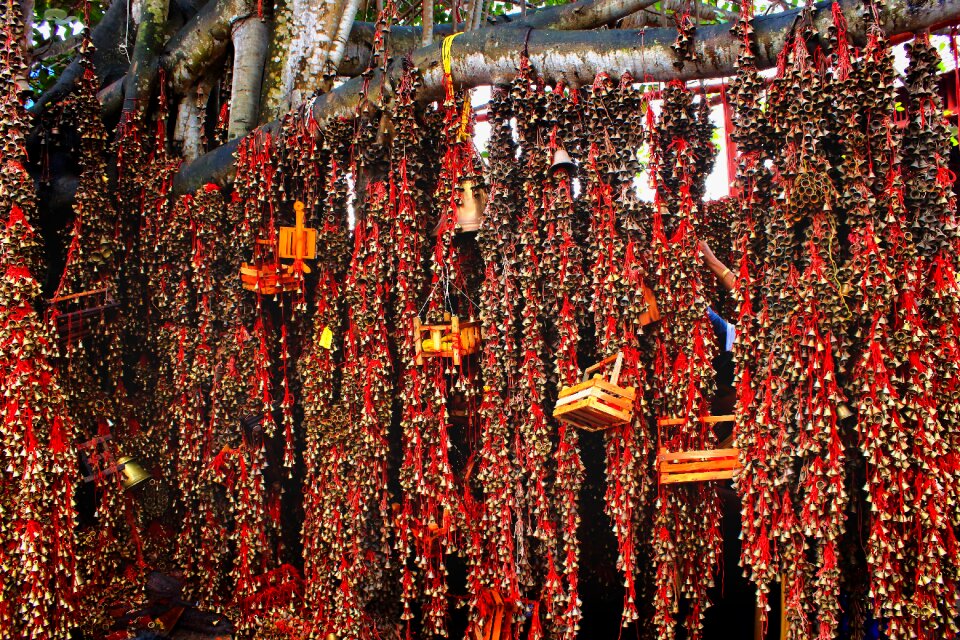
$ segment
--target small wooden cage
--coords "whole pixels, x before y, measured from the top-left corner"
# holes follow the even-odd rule
[[[732,436],[723,440],[717,449],[671,452],[662,446],[658,449],[657,468],[660,484],[671,484],[732,479],[741,466],[738,457],[738,449],[730,446]],[[714,424],[734,421],[734,415],[719,415],[700,418],[706,424]],[[658,422],[658,428],[685,424],[686,419],[674,418],[660,418]]]
[[[459,365],[464,357],[477,353],[481,346],[479,321],[461,321],[457,316],[447,313],[442,324],[422,325],[418,317],[414,319],[415,360],[417,365],[422,365],[426,358],[436,357],[452,359],[454,365]]]
[[[617,386],[622,365],[623,355],[619,353],[609,357],[585,370],[582,382],[574,386],[561,388],[553,414],[555,418],[585,430],[592,431],[602,430],[627,423],[632,419],[636,389]],[[615,363],[607,380],[600,373],[592,374],[606,368],[610,363]]]
[[[53,320],[59,342],[66,345],[74,345],[90,334],[99,326],[112,319],[119,305],[114,299],[108,288],[102,288],[69,295],[58,296],[48,300],[48,317]]]

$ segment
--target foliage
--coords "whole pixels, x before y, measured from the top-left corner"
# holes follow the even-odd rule
[[[85,25],[84,16],[84,5],[74,2],[59,0],[37,0],[34,9],[31,39],[31,50],[30,85],[35,95],[39,95],[51,87],[62,72],[75,56],[74,47],[68,47],[62,51],[49,55],[49,51],[74,38],[81,32]],[[86,7],[90,29],[97,25],[103,16],[105,7],[99,2],[90,2]]]

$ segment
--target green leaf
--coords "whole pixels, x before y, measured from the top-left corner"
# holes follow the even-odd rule
[[[68,15],[66,11],[62,9],[54,7],[51,7],[44,12],[44,20],[52,22],[61,21],[65,20]]]
[[[960,140],[959,142],[956,136],[952,136],[951,135],[950,140],[952,146],[960,146]]]
[[[903,112],[905,110],[901,102],[896,100],[895,105],[895,111],[899,112]]]

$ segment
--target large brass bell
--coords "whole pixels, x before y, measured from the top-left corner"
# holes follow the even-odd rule
[[[459,193],[459,203],[456,208],[456,232],[469,232],[476,231],[480,227],[487,199],[486,190],[477,185],[476,181],[470,178],[464,178],[457,189]]]
[[[128,491],[148,480],[153,476],[130,456],[124,456],[117,461],[118,466],[120,466],[121,479],[121,483],[125,491]]]

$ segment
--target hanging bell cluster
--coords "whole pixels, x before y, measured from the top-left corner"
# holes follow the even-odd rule
[[[832,190],[832,185],[828,177],[822,172],[811,170],[803,170],[797,174],[790,194],[792,206],[790,210],[794,217],[792,223],[799,222],[804,213],[817,212],[829,201]]]

